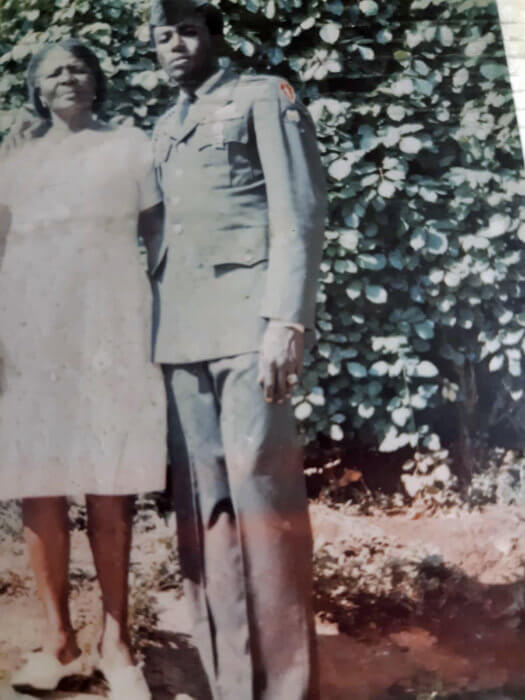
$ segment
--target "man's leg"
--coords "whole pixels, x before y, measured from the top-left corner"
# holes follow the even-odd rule
[[[244,595],[243,569],[237,529],[230,501],[220,433],[219,409],[211,377],[204,362],[188,366],[165,366],[164,370],[168,400],[169,442],[174,500],[177,513],[177,531],[178,547],[185,594],[193,620],[193,635],[209,680],[214,698],[237,700],[251,698],[252,672],[249,653],[246,602]],[[228,669],[229,693],[223,694],[217,683],[218,669]]]
[[[249,354],[210,363],[216,388],[221,404],[221,430],[225,451],[229,483],[237,526],[241,540],[246,591],[248,602],[250,640],[254,670],[254,699],[259,700],[312,700],[319,695],[317,660],[311,603],[312,585],[312,543],[301,454],[297,439],[294,417],[290,404],[266,404],[257,381],[257,354]],[[224,698],[235,698],[230,692],[225,692]],[[226,689],[221,668],[220,679]]]

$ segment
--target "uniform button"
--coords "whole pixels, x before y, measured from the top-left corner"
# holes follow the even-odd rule
[[[177,149],[178,151],[182,151],[186,149],[187,145],[185,142],[182,142],[178,144]]]
[[[175,224],[174,226],[173,224],[172,230],[174,234],[179,234],[181,233],[183,228],[181,224]]]
[[[176,169],[174,173],[175,177],[177,178],[181,178],[183,174],[183,171],[180,169]]]
[[[244,262],[251,262],[252,258],[252,254],[250,253],[246,253],[244,256]]]
[[[174,206],[178,205],[180,202],[180,197],[176,196],[170,196],[169,199],[170,204]]]

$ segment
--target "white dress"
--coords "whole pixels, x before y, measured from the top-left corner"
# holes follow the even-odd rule
[[[55,131],[24,146],[0,166],[0,202],[10,208],[11,224],[4,247],[0,240],[0,499],[75,494],[128,494],[164,488],[166,463],[165,397],[160,367],[151,363],[151,292],[137,246],[137,219],[139,212],[161,201],[155,179],[149,140],[139,129],[122,127],[58,135]]]

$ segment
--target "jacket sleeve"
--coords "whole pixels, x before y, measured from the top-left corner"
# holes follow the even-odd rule
[[[326,192],[325,179],[317,145],[314,125],[306,108],[296,97],[291,85],[278,78],[267,78],[253,105],[253,121],[257,147],[266,185],[270,234],[267,283],[260,313],[265,317],[299,323],[310,329],[314,327],[315,307],[318,271],[322,254],[324,225],[326,210]]]

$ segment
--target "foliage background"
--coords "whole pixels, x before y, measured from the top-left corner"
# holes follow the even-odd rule
[[[219,0],[226,17],[227,54],[244,69],[283,74],[294,84],[315,118],[329,181],[330,213],[318,302],[319,344],[308,357],[303,386],[294,399],[296,414],[310,444],[341,445],[354,441],[390,452],[411,444],[437,451],[442,443],[459,442],[464,460],[470,459],[474,444],[521,440],[522,361],[525,348],[523,243],[525,239],[525,192],[518,132],[495,1],[487,0]],[[78,34],[95,48],[110,82],[105,116],[116,121],[130,119],[147,130],[175,97],[152,54],[146,22],[149,2],[142,0],[0,0],[0,133],[5,133],[25,100],[24,71],[31,53],[40,42]]]

